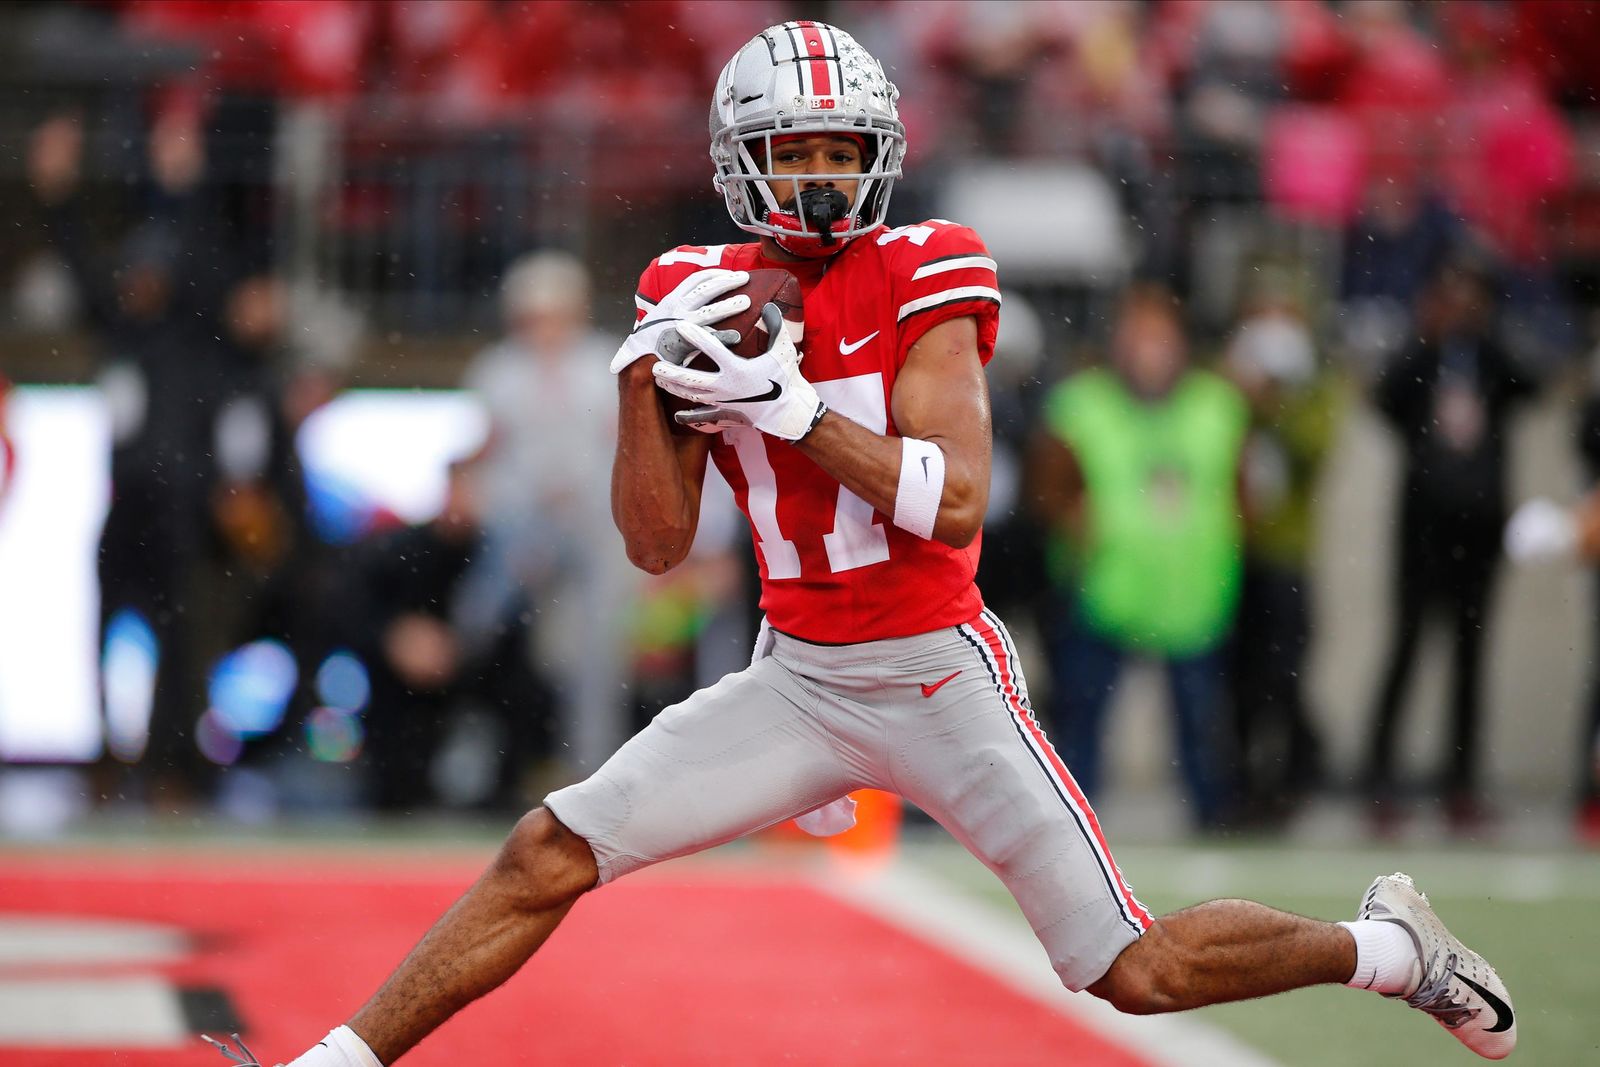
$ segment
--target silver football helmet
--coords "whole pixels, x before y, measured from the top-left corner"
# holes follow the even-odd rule
[[[711,155],[716,167],[715,186],[722,192],[734,223],[747,232],[772,236],[788,251],[812,257],[837,251],[837,240],[854,238],[883,223],[894,181],[899,177],[906,143],[896,104],[898,93],[879,63],[846,32],[820,22],[795,21],[768,28],[739,50],[719,75],[710,113]],[[863,144],[863,169],[860,173],[774,175],[767,170],[775,138],[814,134],[855,135]],[[857,180],[857,196],[845,216],[832,226],[820,225],[801,210],[803,182],[814,179]],[[769,182],[794,182],[793,196],[784,205]]]

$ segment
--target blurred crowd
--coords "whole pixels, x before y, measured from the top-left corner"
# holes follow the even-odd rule
[[[607,372],[637,268],[670,244],[736,238],[710,193],[703,108],[718,66],[753,32],[796,13],[777,3],[578,3],[125,0],[74,11],[131,50],[162,41],[188,58],[115,103],[92,94],[33,120],[23,163],[40,250],[66,269],[112,425],[112,494],[98,553],[108,746],[96,789],[156,804],[271,802],[518,807],[602,759],[629,729],[704,682],[739,666],[753,628],[753,561],[728,494],[709,491],[696,553],[659,580],[630,572],[608,517],[614,387]],[[980,585],[991,605],[1038,636],[1051,735],[1091,796],[1108,785],[1101,746],[1125,664],[1153,661],[1166,678],[1181,784],[1195,828],[1278,827],[1316,793],[1354,779],[1375,832],[1393,832],[1418,794],[1437,798],[1451,827],[1474,834],[1496,817],[1483,786],[1486,664],[1511,503],[1509,430],[1523,401],[1571,382],[1593,338],[1600,267],[1600,112],[1594,103],[1600,15],[1584,3],[952,2],[929,5],[862,1],[803,5],[849,28],[892,69],[912,148],[897,222],[938,201],[942,176],[978,159],[1092,167],[1115,190],[1135,254],[1127,271],[1088,282],[1031,277],[1007,296],[994,364],[995,476]],[[305,477],[296,433],[362,371],[362,291],[318,292],[317,268],[362,258],[365,227],[399,230],[385,270],[412,288],[401,327],[459,339],[450,374],[484,413],[482,444],[453,458],[439,515],[414,525],[376,508],[333,522]],[[1388,653],[1371,693],[1360,766],[1335,768],[1310,694],[1320,477],[1358,404],[1380,413],[1401,456]],[[342,179],[324,186],[309,214],[339,237],[334,258],[305,260],[293,238],[298,180],[274,178],[273,139],[310,113],[340,131]],[[1448,716],[1428,782],[1405,781],[1394,754],[1423,631],[1435,621],[1452,642]],[[1579,826],[1600,843],[1600,681],[1573,749]],[[139,149],[108,184],[91,147],[109,127]],[[129,648],[151,656],[150,694],[130,696],[118,668]],[[1600,481],[1600,384],[1577,435]],[[438,294],[461,289],[493,317],[456,316]],[[0,376],[0,522],[10,463]],[[1087,314],[1056,314],[1069,287]],[[309,759],[344,776],[299,777]]]

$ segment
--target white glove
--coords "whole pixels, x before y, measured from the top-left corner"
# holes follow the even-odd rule
[[[731,352],[710,330],[687,320],[675,327],[683,340],[715,362],[717,371],[702,371],[659,362],[652,369],[658,386],[675,395],[705,406],[676,413],[675,418],[681,425],[696,426],[704,424],[747,425],[784,440],[797,441],[807,435],[827,410],[813,386],[800,374],[798,349],[786,330],[780,308],[769,302],[762,310],[762,322],[769,336],[767,351],[748,359]]]
[[[635,325],[634,329],[624,341],[610,365],[611,373],[616,374],[646,355],[664,356],[660,350],[662,333],[682,323],[709,325],[747,309],[750,305],[749,296],[741,294],[716,302],[716,298],[745,284],[749,278],[748,272],[712,268],[699,271],[684,279]]]
[[[1570,510],[1546,498],[1536,498],[1525,503],[1518,508],[1507,525],[1504,537],[1507,556],[1519,564],[1571,557],[1576,553],[1578,535],[1577,524]]]

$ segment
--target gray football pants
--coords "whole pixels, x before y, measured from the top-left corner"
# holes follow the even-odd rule
[[[546,797],[548,809],[593,847],[602,883],[653,863],[705,849],[807,812],[861,787],[896,792],[932,816],[997,875],[1015,897],[1066,987],[1079,991],[1100,978],[1121,951],[1153,921],[1120,874],[1089,804],[1038,727],[1009,636],[996,616],[986,610],[969,624],[910,637],[839,646],[814,645],[764,628],[752,666],[663,711],[590,778]]]

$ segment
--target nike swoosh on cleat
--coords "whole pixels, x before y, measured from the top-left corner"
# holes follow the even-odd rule
[[[839,351],[841,355],[846,356],[851,355],[865,345],[878,336],[881,331],[875,331],[858,341],[852,343],[848,342],[841,338],[839,345]]]
[[[751,403],[770,401],[778,398],[782,393],[782,386],[774,380],[769,379],[772,388],[763,394],[744,397],[720,402],[726,404]]]
[[[932,684],[922,683],[921,688],[922,694],[925,698],[929,698],[947,683],[963,672],[959,670]]]
[[[1511,1007],[1506,1002],[1478,983],[1456,971],[1455,976],[1483,998],[1496,1013],[1497,1020],[1494,1026],[1487,1028],[1486,1032],[1499,1033],[1508,1030],[1514,1024],[1514,1015]]]

